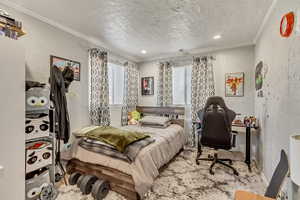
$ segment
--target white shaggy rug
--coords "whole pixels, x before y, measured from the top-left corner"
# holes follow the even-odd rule
[[[202,200],[230,200],[234,199],[234,192],[241,189],[251,191],[259,194],[263,194],[265,190],[265,185],[257,169],[253,165],[252,169],[252,173],[249,172],[247,166],[242,160],[243,158],[239,157],[235,154],[229,155],[239,161],[235,161],[233,165],[236,168],[240,175],[238,177],[233,175],[232,171],[218,164],[214,167],[215,175],[209,175],[209,167],[212,162],[200,161],[200,165],[196,165],[195,161],[196,155],[196,150],[192,149],[186,149],[177,156],[166,166],[162,170],[160,175],[156,180],[151,190],[146,194],[145,199],[148,200],[191,200],[195,199]],[[76,186],[61,186],[59,189],[60,194],[56,200],[94,200],[90,195],[84,196]],[[112,191],[111,190],[105,200],[125,200],[124,197]],[[209,153],[213,153],[210,151],[205,149],[203,156],[204,158]],[[228,158],[228,154],[225,156]]]

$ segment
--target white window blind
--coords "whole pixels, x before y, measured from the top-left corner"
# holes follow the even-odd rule
[[[111,105],[118,105],[123,104],[123,99],[124,81],[124,68],[123,66],[112,63],[108,63],[108,70],[109,88],[109,101]]]
[[[190,66],[179,66],[173,68],[173,104],[176,105],[187,105],[191,104],[191,79],[192,67]]]

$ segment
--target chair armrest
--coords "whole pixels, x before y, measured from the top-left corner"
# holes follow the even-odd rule
[[[255,194],[250,192],[244,191],[236,191],[234,200],[275,200],[275,199],[270,198]]]

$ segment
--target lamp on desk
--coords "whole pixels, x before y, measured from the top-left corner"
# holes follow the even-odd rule
[[[290,168],[291,178],[292,180],[295,184],[300,186],[300,156],[299,158],[300,150],[300,135],[294,135],[290,137]]]

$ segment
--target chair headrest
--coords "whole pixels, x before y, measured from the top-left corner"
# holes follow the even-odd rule
[[[228,109],[223,98],[219,96],[213,96],[208,98],[204,108],[204,109],[206,112],[208,108],[212,105],[216,106],[217,105],[221,107],[222,109],[227,110],[228,110]]]

